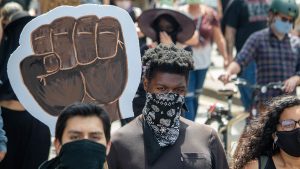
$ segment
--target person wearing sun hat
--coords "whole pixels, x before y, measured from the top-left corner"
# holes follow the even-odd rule
[[[143,34],[151,39],[154,42],[152,43],[141,47],[141,56],[143,56],[146,50],[154,47],[161,43],[166,44],[175,44],[178,48],[183,48],[188,51],[192,51],[189,45],[198,44],[198,33],[195,29],[195,25],[192,19],[186,15],[172,9],[160,8],[155,8],[144,11],[138,19],[138,25]],[[145,104],[146,98],[146,93],[143,87],[143,83],[140,83],[139,87],[136,93],[136,95],[133,101],[133,108],[135,116],[136,117],[141,114],[141,110],[142,110]],[[163,3],[159,5],[164,6]]]

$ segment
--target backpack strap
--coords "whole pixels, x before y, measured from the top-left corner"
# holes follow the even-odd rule
[[[259,169],[265,169],[266,166],[269,158],[268,156],[260,156],[259,159]]]

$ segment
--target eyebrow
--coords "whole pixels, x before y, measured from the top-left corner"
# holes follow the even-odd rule
[[[179,83],[176,85],[181,85],[176,88],[182,87],[186,87],[186,85],[184,84]],[[156,85],[164,86],[168,86],[167,85],[159,83],[156,83]]]
[[[88,134],[95,135],[103,135],[103,132],[97,132],[99,131],[95,132],[91,132]]]
[[[66,133],[73,134],[81,134],[82,132],[74,130],[71,130]]]
[[[81,131],[71,130],[66,133],[73,134],[82,134],[82,132]],[[99,131],[95,131],[93,132],[89,132],[89,134],[96,135],[103,135],[104,133]]]

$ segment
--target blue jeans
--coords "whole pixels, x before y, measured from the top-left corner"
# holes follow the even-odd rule
[[[253,101],[253,89],[244,86],[240,86],[238,87],[241,95],[241,100],[244,107],[245,111],[249,112],[251,109]],[[256,65],[254,61],[252,61],[243,69],[239,77],[244,79],[250,84],[255,84],[256,82],[255,71],[256,73]]]
[[[185,113],[185,118],[194,121],[197,114],[198,106],[198,99],[200,95],[202,92],[202,90],[204,82],[208,68],[206,69],[194,70],[189,72],[188,90],[185,98],[185,102],[188,109],[188,112]]]

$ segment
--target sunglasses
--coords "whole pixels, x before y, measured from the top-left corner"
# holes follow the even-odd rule
[[[297,121],[292,119],[288,119],[286,120],[280,120],[279,123],[284,131],[290,131],[296,128],[296,127],[297,122],[300,127],[300,120]]]

